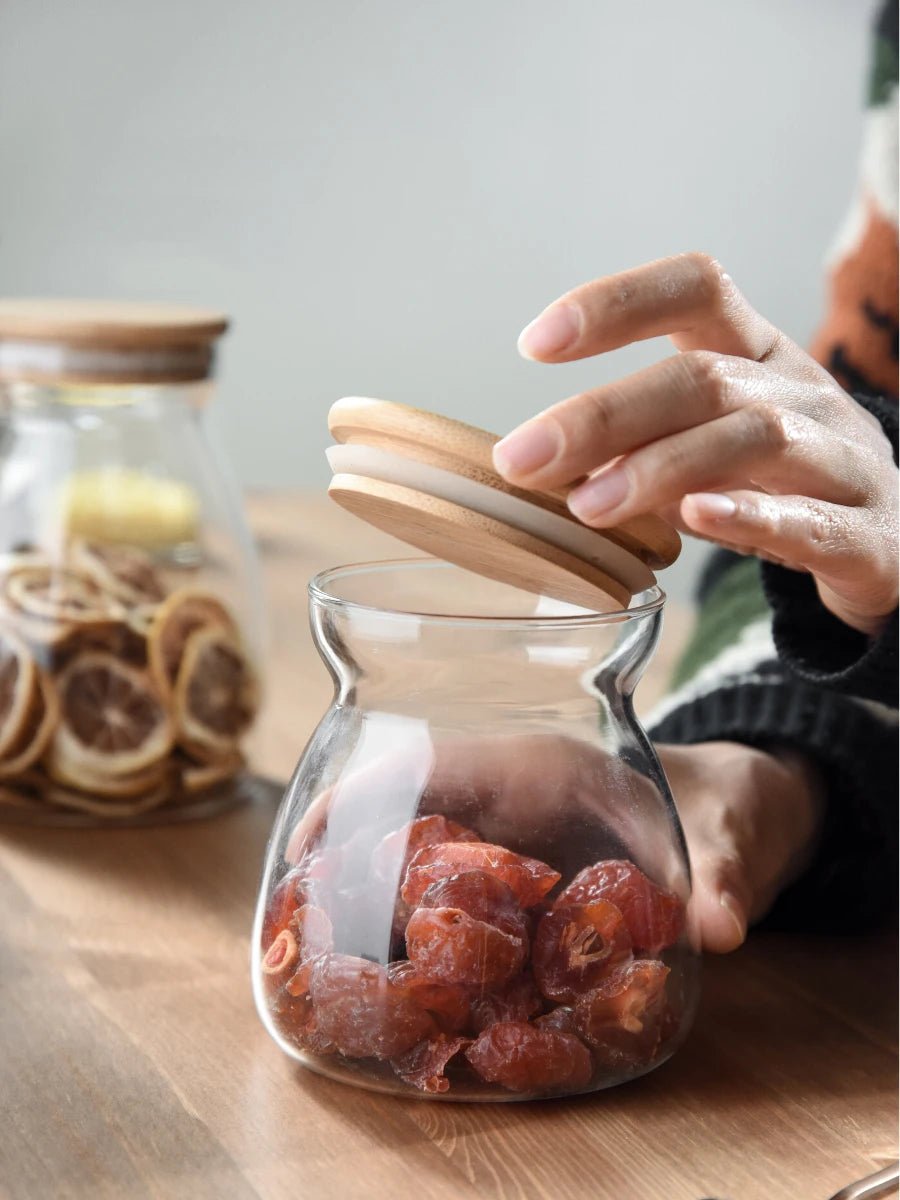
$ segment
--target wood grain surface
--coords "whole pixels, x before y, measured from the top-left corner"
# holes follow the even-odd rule
[[[255,1018],[248,977],[248,939],[262,858],[278,798],[276,786],[255,803],[201,823],[113,832],[0,828],[0,1109],[0,1195],[11,1200],[181,1200],[355,1200],[363,1198],[542,1200],[822,1200],[896,1156],[896,956],[890,942],[756,937],[738,954],[706,965],[703,1000],[694,1032],[677,1057],[649,1077],[616,1090],[571,1101],[500,1105],[450,1105],[378,1096],[312,1075],[282,1055]],[[255,499],[250,505],[263,553],[272,620],[269,701],[255,749],[256,765],[276,778],[287,774],[330,696],[330,684],[307,637],[305,586],[309,574],[325,565],[398,553],[398,547],[319,498],[294,494]],[[685,615],[672,612],[652,671],[639,690],[645,706],[659,689],[686,627]]]

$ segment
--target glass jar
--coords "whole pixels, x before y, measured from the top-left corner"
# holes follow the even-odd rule
[[[657,641],[665,595],[656,587],[637,596],[628,611],[593,613],[534,596],[433,559],[342,567],[319,575],[310,585],[311,622],[316,644],[335,682],[334,700],[306,748],[282,803],[268,848],[254,930],[253,977],[257,1011],[283,1051],[320,1073],[378,1091],[450,1100],[512,1100],[594,1091],[639,1076],[664,1062],[685,1038],[696,1003],[699,961],[685,920],[691,882],[684,839],[662,769],[632,709],[632,693]]]
[[[214,314],[130,306],[5,302],[0,303],[0,819],[64,824],[146,822],[206,815],[246,795],[243,746],[260,701],[261,595],[251,538],[206,420],[214,342],[226,323]]]

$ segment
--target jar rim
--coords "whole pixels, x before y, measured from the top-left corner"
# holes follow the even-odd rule
[[[432,624],[525,629],[576,629],[618,624],[651,616],[661,611],[666,601],[666,592],[657,584],[637,595],[641,602],[633,607],[593,612],[584,611],[571,615],[555,614],[522,616],[504,615],[477,615],[425,612],[398,607],[394,608],[368,604],[335,595],[329,588],[335,581],[357,575],[386,573],[392,571],[441,568],[463,570],[451,562],[433,557],[411,557],[368,561],[339,565],[319,572],[308,583],[310,601],[332,609],[406,619],[413,617]]]

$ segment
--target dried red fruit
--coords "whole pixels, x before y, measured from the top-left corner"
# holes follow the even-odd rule
[[[306,1010],[306,1018],[302,1022],[298,1020],[295,1024],[284,1031],[297,1045],[307,1052],[321,1056],[337,1054],[337,1046],[320,1030],[311,1002],[307,996],[305,1000]]]
[[[281,1032],[286,1036],[296,1040],[298,1035],[302,1036],[313,1016],[312,1003],[307,991],[294,996],[287,986],[278,991],[270,1000],[270,1008],[277,1025]]]
[[[676,895],[660,888],[644,875],[637,866],[626,860],[605,860],[582,870],[563,891],[555,902],[555,909],[568,905],[589,903],[602,899],[614,904],[622,914],[636,950],[656,954],[677,940],[684,925],[684,907]]]
[[[272,942],[261,963],[261,978],[273,1016],[283,1034],[306,1048],[313,1044],[325,1046],[324,1040],[314,1037],[310,1023],[313,1017],[312,1006],[308,993],[313,965],[331,945],[331,922],[321,909],[308,905],[303,905],[292,913],[288,927],[281,930]]]
[[[372,869],[376,877],[394,884],[404,879],[407,866],[418,851],[425,847],[445,843],[481,841],[477,833],[441,815],[431,815],[419,817],[385,836],[376,847],[372,855]]]
[[[298,864],[296,869],[300,877],[302,892],[306,898],[320,904],[329,896],[332,889],[337,885],[343,864],[343,849],[339,846],[331,846],[310,852]]]
[[[444,1033],[457,1033],[469,1023],[471,1007],[469,990],[461,985],[435,983],[425,979],[419,974],[413,963],[405,960],[388,964],[386,969],[388,977],[395,986],[406,990],[415,1003],[431,1014]]]
[[[262,950],[266,951],[278,935],[288,927],[293,913],[303,901],[302,892],[302,877],[296,868],[287,873],[276,886],[269,900],[263,920],[261,939]]]
[[[656,960],[640,960],[615,967],[603,982],[575,1002],[576,1021],[581,1035],[592,1045],[600,1047],[607,1043],[610,1028],[635,1035],[648,1033],[657,1027],[664,1008],[666,980],[670,972],[666,965]]]
[[[519,933],[527,925],[512,890],[494,875],[484,871],[465,871],[440,878],[427,889],[420,902],[425,907],[450,907],[459,908],[476,918],[495,925],[507,932]],[[392,929],[394,936],[402,940],[414,908],[401,897],[396,900]]]
[[[312,970],[310,983],[317,1033],[348,1057],[395,1058],[419,1042],[435,1035],[437,1030],[432,1017],[416,1004],[405,989],[395,986],[390,980],[384,967],[360,958],[337,954],[327,954],[316,960]]]
[[[481,996],[472,1002],[471,1008],[473,1029],[478,1033],[499,1022],[514,1021],[526,1021],[541,1011],[543,999],[531,975],[523,974],[514,979],[503,989]]]
[[[471,1068],[486,1082],[526,1095],[587,1089],[596,1068],[603,1083],[615,1082],[652,1065],[679,1024],[666,995],[667,965],[651,957],[632,959],[634,931],[642,944],[668,943],[677,938],[685,917],[678,898],[656,886],[631,863],[610,859],[581,872],[554,903],[546,897],[560,876],[546,864],[475,839],[475,833],[442,817],[421,818],[381,840],[369,874],[363,837],[352,864],[347,847],[310,849],[274,890],[263,921],[261,976],[270,1011],[282,1034],[308,1053],[387,1060],[403,1081],[431,1095],[448,1091],[447,1063],[464,1049]],[[383,944],[383,924],[374,918],[394,904],[394,884],[386,878],[411,857],[401,898],[396,897],[395,922],[415,905],[405,929],[407,957],[386,966],[334,951]],[[346,876],[360,879],[358,888],[350,888]],[[545,996],[557,1005],[544,1014]]]
[[[447,908],[432,909],[420,907],[413,913],[406,930],[407,955],[420,975],[433,982],[462,984],[487,990],[500,987],[521,971],[527,955],[527,936],[507,933],[493,925],[476,919],[459,909]]]
[[[288,927],[297,937],[300,960],[307,960],[331,949],[333,936],[332,923],[326,912],[322,908],[309,904],[304,904],[294,910]]]
[[[571,1007],[563,1006],[557,1006],[548,1013],[535,1018],[534,1023],[538,1028],[549,1028],[575,1036],[579,1036],[574,1011]]]
[[[391,954],[402,955],[406,927],[413,910],[410,906],[405,903],[398,894],[395,899],[391,927]]]
[[[658,1025],[652,1024],[641,1034],[630,1033],[618,1026],[608,1026],[598,1030],[591,1048],[597,1068],[608,1074],[632,1075],[635,1071],[652,1063],[657,1056],[661,1040]]]
[[[308,992],[312,968],[319,957],[331,950],[333,943],[332,923],[324,910],[312,905],[303,905],[292,914],[289,930],[296,938],[298,949],[296,970],[285,984],[285,988],[292,996],[299,997]]]
[[[427,1093],[435,1094],[449,1091],[450,1083],[444,1073],[449,1062],[459,1051],[471,1044],[471,1039],[460,1037],[449,1038],[440,1033],[436,1038],[422,1042],[398,1058],[392,1060],[391,1065],[403,1081]]]
[[[278,934],[289,925],[294,911],[308,901],[323,902],[328,898],[328,886],[335,881],[340,870],[340,849],[334,849],[308,852],[300,862],[285,875],[274,888],[268,903],[262,926],[261,943],[264,952]]]
[[[482,842],[454,842],[425,847],[416,854],[410,863],[401,893],[405,901],[412,906],[418,903],[430,885],[443,878],[464,872],[482,871],[492,874],[510,887],[521,907],[529,907],[539,902],[560,879],[560,874],[543,862],[517,854],[501,846]]]
[[[598,985],[611,967],[631,956],[631,940],[621,913],[614,905],[602,900],[587,904],[574,904],[557,908],[539,921],[533,943],[532,964],[536,981],[545,997],[560,1002],[571,1002],[577,996]]]
[[[553,1028],[540,1027],[521,1021],[508,1021],[495,1024],[483,1032],[466,1052],[467,1059],[480,1077],[490,1083],[497,1083],[512,1091],[541,1093],[559,1090],[575,1091],[587,1087],[593,1071],[590,1053],[577,1037]]]
[[[471,870],[445,877],[430,885],[420,899],[420,908],[451,908],[458,909],[477,920],[493,925],[507,933],[527,937],[528,922],[511,889],[494,875],[482,870]]]
[[[277,987],[284,983],[292,974],[299,955],[297,941],[293,933],[288,929],[283,929],[270,945],[261,962],[261,972],[267,987]]]

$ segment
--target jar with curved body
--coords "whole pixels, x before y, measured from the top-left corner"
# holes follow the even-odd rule
[[[674,1052],[690,1026],[698,989],[698,959],[685,922],[691,882],[683,835],[661,767],[632,710],[632,692],[658,638],[664,596],[655,588],[637,597],[628,611],[598,615],[533,596],[430,559],[336,568],[310,584],[311,621],[316,644],[335,681],[335,700],[312,736],[287,790],[269,844],[254,929],[253,976],[257,1007],[266,1028],[285,1052],[318,1072],[379,1091],[449,1100],[507,1100],[566,1095],[609,1087],[654,1069]]]
[[[205,815],[242,797],[243,742],[258,708],[261,607],[254,552],[239,502],[206,424],[209,382],[84,384],[13,379],[0,383],[0,820],[54,824],[143,823]]]

